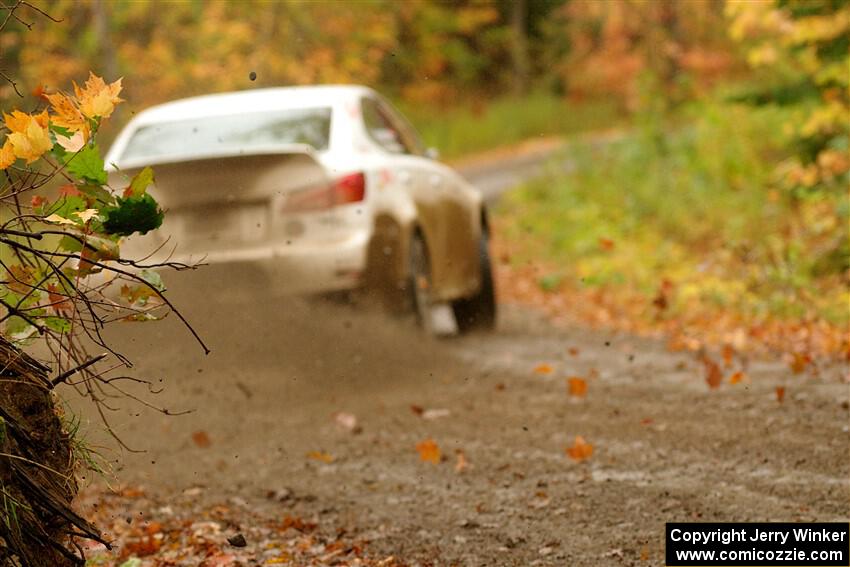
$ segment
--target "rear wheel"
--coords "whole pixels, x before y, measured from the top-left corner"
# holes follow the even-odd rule
[[[480,287],[477,293],[471,297],[458,300],[453,303],[454,312],[459,331],[463,333],[478,330],[491,330],[495,328],[496,320],[496,304],[494,283],[489,252],[489,238],[485,231],[479,241]]]
[[[431,278],[430,263],[425,242],[419,233],[413,235],[411,242],[409,259],[410,263],[410,279],[409,284],[411,295],[411,300],[418,325],[429,334],[433,332],[432,325],[431,308],[432,304],[431,297]]]
[[[426,243],[420,234],[415,234],[411,243],[410,258],[410,286],[414,309],[418,324],[427,334],[438,337],[454,336],[459,332],[451,302],[435,300],[432,283],[430,259]]]

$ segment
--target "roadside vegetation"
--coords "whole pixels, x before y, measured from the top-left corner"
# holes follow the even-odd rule
[[[575,167],[566,173],[560,168],[512,193],[499,208],[505,259],[545,294],[563,295],[560,312],[581,312],[592,321],[639,330],[663,329],[692,338],[676,343],[702,349],[704,341],[733,345],[739,348],[769,346],[799,359],[814,354],[847,354],[848,294],[848,87],[847,30],[850,20],[847,6],[837,8],[831,3],[727,5],[730,36],[742,46],[742,56],[757,67],[758,82],[728,81],[702,95],[676,103],[648,70],[638,85],[637,107],[632,127],[613,143],[575,142],[564,151]],[[512,282],[506,282],[508,294],[523,295]]]
[[[401,109],[418,128],[426,146],[438,149],[442,158],[451,159],[495,148],[517,144],[532,139],[544,137],[565,136],[612,127],[623,123],[628,118],[613,101],[602,100],[569,103],[561,96],[539,91],[522,97],[509,95],[489,101],[470,102],[443,109],[428,106],[420,107],[399,102]]]

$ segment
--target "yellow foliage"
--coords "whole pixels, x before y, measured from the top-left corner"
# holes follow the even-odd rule
[[[5,126],[11,131],[7,138],[15,157],[23,159],[28,163],[34,162],[43,154],[51,149],[52,145],[49,135],[48,126],[49,120],[47,110],[37,115],[31,115],[15,110],[11,115],[4,113]]]
[[[108,118],[113,112],[115,105],[124,101],[117,96],[122,89],[120,78],[108,86],[103,79],[90,72],[89,78],[82,89],[74,82],[74,90],[79,103],[79,108],[83,115],[90,119],[101,118]]]
[[[67,129],[72,132],[82,132],[85,140],[88,140],[90,133],[89,123],[72,98],[65,94],[60,93],[46,95],[47,100],[49,101],[55,113],[51,118],[51,122],[57,126]]]
[[[4,170],[13,164],[16,159],[16,157],[12,148],[11,142],[7,139],[5,143],[0,150],[0,170]]]

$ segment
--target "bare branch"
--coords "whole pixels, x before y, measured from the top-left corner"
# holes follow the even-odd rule
[[[90,359],[74,368],[68,370],[60,374],[55,378],[51,382],[54,387],[61,383],[74,374],[81,371],[98,362],[104,359],[108,356],[108,353],[103,353]]]

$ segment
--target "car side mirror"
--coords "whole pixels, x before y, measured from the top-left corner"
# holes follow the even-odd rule
[[[439,159],[440,155],[440,153],[438,149],[434,147],[428,147],[425,151],[425,156],[429,159],[435,160]]]

